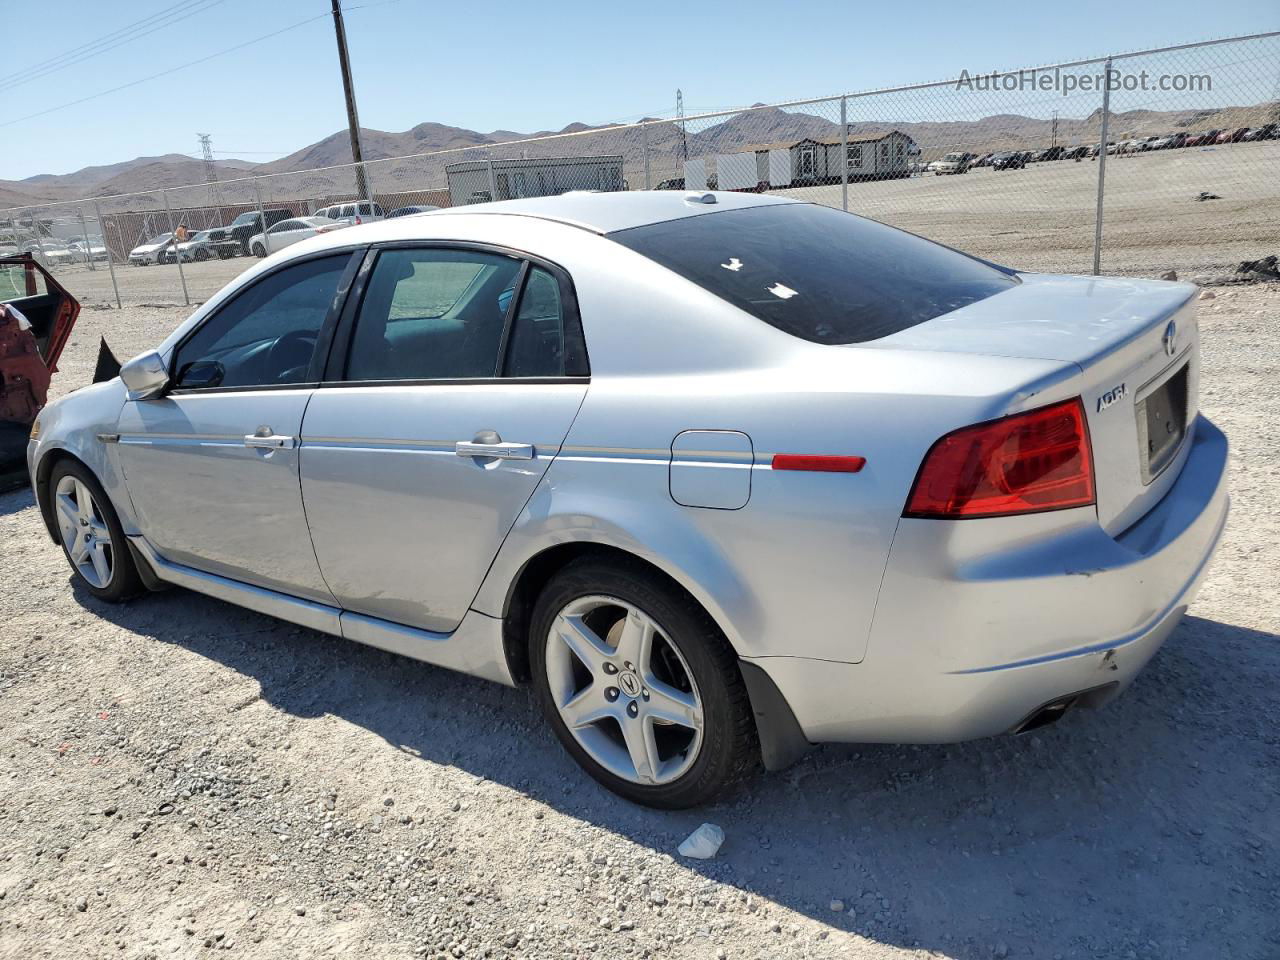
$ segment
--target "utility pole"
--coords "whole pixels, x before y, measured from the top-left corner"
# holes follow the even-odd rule
[[[1054,111],[1052,115],[1051,142],[1051,147],[1056,147],[1057,145],[1059,121],[1059,115],[1058,111]]]
[[[340,0],[331,0],[334,23],[348,118],[350,142],[356,173],[357,192],[360,198],[371,199],[365,177],[360,139],[360,128],[349,61],[344,23],[341,9]]]

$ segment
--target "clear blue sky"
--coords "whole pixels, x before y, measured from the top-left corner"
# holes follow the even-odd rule
[[[439,2],[435,0],[344,0],[362,126],[399,132],[428,119],[483,131],[557,129],[573,121],[593,123],[671,113],[676,86],[683,87],[687,112],[941,78],[1222,36],[1280,29],[1280,4],[1273,0],[1163,0],[1159,3],[1110,0],[1005,3],[826,0],[638,5],[603,2]],[[346,127],[328,0],[189,0],[187,7],[214,5],[78,64],[33,74],[36,65],[176,6],[174,0],[48,0],[36,3],[2,0],[4,109],[0,118],[0,179],[16,179],[168,152],[195,153],[197,132],[212,133],[215,149],[251,160],[271,160]],[[176,73],[34,118],[18,119],[200,59],[314,16],[312,22]],[[1280,64],[1258,64],[1259,83],[1280,85]]]

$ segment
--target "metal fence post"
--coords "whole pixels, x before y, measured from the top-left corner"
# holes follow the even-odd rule
[[[841,158],[842,210],[848,212],[848,148],[847,139],[848,135],[847,112],[847,96],[842,96],[840,106],[841,140]]]
[[[487,173],[489,186],[489,192],[491,201],[497,201],[496,181],[492,157],[487,155],[486,160]]]
[[[642,121],[640,125],[641,127],[644,170],[644,185],[646,190],[652,189],[651,183],[650,156],[647,128],[648,124]]]
[[[260,180],[254,179],[254,186],[263,238],[264,255],[270,253],[269,245],[270,241],[265,218],[265,213],[263,205],[260,187]],[[248,254],[252,254],[252,248],[248,247]]]
[[[77,208],[83,237],[85,244],[85,252],[86,262],[90,270],[96,270],[93,264],[92,247],[88,236],[86,223],[82,208]]]
[[[33,235],[42,262],[46,262],[46,255],[39,229],[39,225],[34,211],[29,209],[28,212],[28,217],[30,221]]]
[[[163,190],[166,214],[168,218],[170,234],[170,242],[173,246],[174,254],[182,286],[185,305],[191,305],[182,264],[181,256],[177,248],[177,239],[174,233],[174,223],[167,190]],[[162,264],[163,250],[157,256],[157,262]]]
[[[102,216],[99,201],[95,200],[95,211],[106,250],[110,275],[118,309],[122,309],[122,305],[114,268],[114,260],[106,232],[106,226]]]
[[[1099,161],[1093,261],[1093,275],[1099,275],[1103,229],[1105,182],[1105,169],[1107,153],[1107,142],[1109,122],[1109,106],[1112,65],[1112,60],[1109,56],[1104,63],[1104,82],[1101,127],[1098,157]]]

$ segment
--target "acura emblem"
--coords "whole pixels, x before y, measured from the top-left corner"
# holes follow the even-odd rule
[[[1176,322],[1170,321],[1165,330],[1163,337],[1163,343],[1165,354],[1171,357],[1175,354],[1176,348],[1176,339],[1177,329]]]

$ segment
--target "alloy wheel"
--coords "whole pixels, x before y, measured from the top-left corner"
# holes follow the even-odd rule
[[[105,589],[111,581],[115,558],[115,550],[110,531],[100,508],[85,483],[71,475],[61,477],[55,492],[55,512],[64,545],[74,567],[87,583],[96,588]]]
[[[648,785],[670,783],[686,773],[695,762],[702,744],[705,721],[702,700],[691,672],[675,641],[645,611],[620,599],[598,595],[579,598],[566,605],[555,618],[546,640],[546,672],[552,697],[563,723],[577,742],[594,761],[614,775],[629,782]]]

